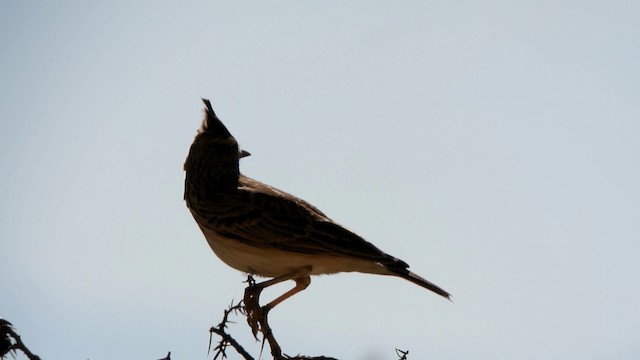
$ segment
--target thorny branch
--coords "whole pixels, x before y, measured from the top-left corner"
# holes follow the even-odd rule
[[[263,337],[263,346],[266,339],[269,344],[273,358],[276,360],[337,360],[337,359],[323,356],[311,357],[299,355],[292,357],[282,353],[281,349],[274,336],[267,319],[267,312],[259,304],[259,291],[255,291],[255,281],[250,275],[247,281],[249,284],[245,291],[244,299],[233,306],[233,302],[228,309],[224,311],[222,322],[210,329],[210,336],[209,349],[211,349],[211,339],[212,333],[216,333],[221,339],[214,349],[216,352],[214,356],[214,360],[227,358],[226,350],[229,345],[233,347],[246,360],[255,360],[231,335],[226,332],[227,328],[227,323],[230,323],[229,316],[231,313],[235,314],[239,313],[247,317],[247,321],[251,328],[254,336],[258,340],[257,333],[260,332]]]
[[[22,351],[30,360],[40,360],[40,357],[32,353],[26,346],[22,341],[19,335],[15,332],[12,324],[8,321],[0,318],[0,359],[4,359],[5,355],[9,353],[15,356],[18,350]]]
[[[406,360],[408,359],[407,356],[409,353],[409,351],[404,351],[396,348],[396,355],[400,357],[399,360]]]
[[[211,350],[212,338],[213,332],[222,338],[215,348],[214,360],[227,358],[226,349],[230,345],[246,360],[255,360],[233,337],[226,332],[227,324],[233,322],[229,320],[229,314],[239,314],[246,315],[255,337],[258,331],[263,334],[263,346],[265,338],[268,342],[272,350],[273,359],[278,360],[338,360],[334,358],[322,356],[312,357],[299,355],[292,357],[282,353],[278,344],[268,324],[266,314],[263,309],[259,307],[257,297],[249,302],[252,306],[243,305],[243,301],[240,301],[236,304],[231,303],[229,309],[225,310],[222,321],[216,326],[210,328],[209,350]],[[32,353],[22,341],[20,337],[15,331],[12,324],[8,321],[0,318],[0,359],[4,359],[7,354],[11,353],[14,357],[18,350],[22,351],[30,360],[41,360],[40,357]],[[407,360],[408,351],[403,351],[396,348],[396,354],[400,357],[399,360]],[[249,285],[245,293],[245,302],[250,289],[255,283],[250,276],[248,281]],[[257,329],[249,320],[249,311],[254,313]],[[171,352],[168,352],[167,357],[158,360],[171,360]],[[274,348],[277,349],[274,353]]]
[[[337,360],[336,358],[322,356],[312,357],[300,355],[291,357],[283,353],[268,323],[267,316],[268,310],[259,306],[259,300],[260,290],[256,288],[256,283],[250,275],[247,280],[248,285],[245,290],[244,299],[236,304],[231,303],[230,307],[224,311],[223,319],[217,326],[211,327],[210,331],[209,350],[211,349],[212,334],[215,333],[222,338],[214,349],[216,352],[214,356],[214,360],[227,358],[226,350],[228,346],[232,347],[246,360],[255,360],[227,331],[227,324],[233,322],[229,320],[230,314],[238,315],[238,313],[245,316],[255,338],[258,340],[258,332],[262,334],[262,345],[264,346],[265,341],[269,343],[272,355],[274,360]],[[400,360],[408,360],[408,352],[396,348],[396,353]]]
[[[227,358],[226,351],[227,347],[230,345],[247,360],[254,360],[254,358],[232,337],[226,332],[228,322],[230,322],[228,318],[231,313],[237,313],[244,314],[245,310],[241,300],[237,304],[233,305],[233,301],[228,310],[224,310],[223,320],[216,326],[210,328],[209,351],[211,350],[212,334],[215,333],[222,338],[218,344],[214,349],[216,352],[214,356],[214,360],[221,356],[222,359]]]
[[[299,355],[292,357],[282,353],[282,351],[274,336],[273,332],[268,323],[268,310],[259,306],[259,300],[260,290],[256,286],[255,280],[249,275],[247,281],[249,285],[245,290],[244,299],[244,313],[255,337],[258,331],[263,334],[263,346],[265,339],[269,344],[272,356],[274,360],[337,360],[337,359],[323,356],[315,357],[311,357]]]
[[[169,351],[166,357],[161,359],[157,359],[160,360],[171,360],[171,352]]]

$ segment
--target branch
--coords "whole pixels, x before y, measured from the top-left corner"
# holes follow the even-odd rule
[[[254,358],[232,337],[226,332],[227,324],[229,322],[228,318],[231,313],[238,313],[244,314],[244,308],[241,300],[235,305],[233,305],[233,300],[232,303],[228,309],[224,311],[223,320],[215,327],[210,327],[209,351],[211,350],[212,334],[214,333],[221,337],[222,339],[214,349],[217,352],[214,356],[214,360],[218,359],[218,356],[222,356],[222,359],[227,358],[226,351],[227,346],[231,345],[239,354],[243,356],[245,360],[254,360]]]
[[[170,350],[165,358],[157,359],[160,360],[171,360],[171,353]]]
[[[31,360],[40,360],[39,356],[33,354],[26,346],[22,341],[20,337],[14,330],[12,324],[8,321],[0,318],[0,358],[4,358],[7,353],[12,352],[15,354],[17,350],[21,351]]]
[[[399,360],[406,360],[408,359],[407,356],[409,353],[409,351],[403,351],[399,349],[396,348],[396,355],[400,357]]]
[[[214,360],[227,358],[226,350],[229,345],[233,347],[246,360],[255,360],[231,335],[226,332],[230,313],[239,313],[245,316],[255,338],[258,340],[257,332],[260,332],[263,337],[262,344],[268,342],[274,360],[338,360],[334,358],[322,356],[316,357],[311,357],[299,355],[292,357],[282,353],[282,351],[268,323],[267,316],[268,310],[259,306],[259,302],[260,288],[255,287],[256,283],[250,275],[247,281],[249,285],[245,290],[244,299],[236,304],[231,304],[229,309],[225,310],[221,323],[216,326],[210,328],[210,332],[209,349],[211,349],[212,336],[213,332],[222,338],[215,348],[216,352],[214,356]]]

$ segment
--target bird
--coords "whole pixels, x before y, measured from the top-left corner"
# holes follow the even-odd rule
[[[239,160],[251,154],[240,148],[236,140],[215,113],[209,100],[203,99],[205,116],[192,144],[184,165],[185,177],[184,201],[214,253],[225,263],[233,268],[249,274],[272,279],[256,284],[260,289],[289,280],[295,281],[295,286],[262,308],[267,311],[309,286],[312,276],[345,272],[355,272],[393,276],[405,279],[450,300],[452,296],[440,287],[409,270],[409,264],[386,253],[354,232],[338,224],[313,205],[295,196],[242,174],[239,168]]]

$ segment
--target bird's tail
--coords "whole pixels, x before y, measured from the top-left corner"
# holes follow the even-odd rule
[[[407,269],[393,269],[394,275],[401,277],[431,291],[448,299],[451,300],[451,296],[448,292],[431,282],[412,272]]]

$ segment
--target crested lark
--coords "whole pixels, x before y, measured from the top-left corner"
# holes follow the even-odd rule
[[[310,275],[329,274],[344,272],[357,272],[401,277],[449,299],[450,294],[436,285],[410,271],[407,263],[382,251],[356,234],[336,223],[314,206],[294,196],[241,174],[239,170],[239,159],[250,154],[240,150],[236,141],[214,112],[209,101],[203,98],[206,108],[204,121],[191,146],[184,168],[186,172],[184,199],[193,216],[215,254],[228,265],[245,273],[274,278],[256,285],[262,288],[287,280],[295,280],[296,286],[264,307],[267,311],[289,297],[306,288],[310,283]]]

